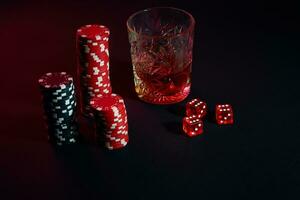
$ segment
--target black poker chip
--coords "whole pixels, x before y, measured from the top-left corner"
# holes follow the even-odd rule
[[[77,130],[66,130],[62,131],[58,130],[60,131],[54,130],[49,130],[48,133],[49,136],[54,136],[52,135],[57,136],[62,136],[60,137],[66,136],[70,137],[71,136],[78,137],[79,135],[79,131]]]
[[[61,89],[62,88],[51,88],[49,89],[44,87],[40,87],[40,90],[43,95],[47,95],[58,96],[62,94],[63,93],[70,93],[74,90],[74,86],[75,87],[73,83],[65,85],[65,88]]]
[[[76,120],[73,120],[69,122],[54,123],[52,120],[52,122],[48,120],[46,120],[47,124],[47,126],[46,124],[48,130],[55,131],[57,130],[58,131],[78,130],[78,126]]]
[[[53,118],[47,118],[46,121],[47,122],[49,126],[54,127],[60,128],[63,129],[63,127],[68,126],[66,127],[70,127],[75,123],[74,121],[76,117],[75,115],[69,118],[61,118],[57,119]],[[63,126],[64,125],[66,126]]]
[[[69,105],[61,105],[57,104],[55,105],[47,104],[43,104],[43,106],[46,112],[47,111],[48,111],[52,113],[55,112],[53,113],[58,113],[59,115],[59,113],[63,114],[63,113],[67,114],[69,110],[70,111],[75,110],[76,108],[77,103],[75,102]]]
[[[45,94],[41,95],[43,96],[42,98],[43,102],[48,103],[63,103],[69,99],[70,99],[70,100],[75,98],[75,94],[76,96],[74,89],[71,94],[71,92],[69,93],[63,93],[59,95],[53,95]]]
[[[66,134],[64,135],[50,135],[48,136],[50,143],[51,143],[58,146],[68,145],[72,144],[76,144],[78,141],[78,134],[76,135],[70,135]]]
[[[44,96],[55,97],[62,96],[68,94],[68,95],[72,93],[74,91],[74,87],[76,87],[72,84],[65,87],[67,88],[64,89],[58,89],[50,91],[48,90],[42,89],[41,92],[43,95]]]
[[[58,119],[59,118],[65,117],[63,118],[69,118],[75,115],[76,113],[76,102],[73,102],[75,103],[65,106],[67,105],[54,105],[56,106],[46,105],[44,103],[44,110],[46,117]]]
[[[64,114],[64,113],[66,114],[70,111],[72,111],[76,109],[76,104],[75,102],[72,106],[72,104],[68,106],[64,106],[60,105],[54,106],[45,105],[43,106],[45,111],[45,112],[49,113]]]
[[[69,104],[67,103],[73,100],[75,100],[75,92],[74,90],[70,93],[63,93],[60,95],[54,96],[56,95],[43,95],[43,98],[42,98],[45,103],[56,103]]]
[[[44,116],[48,132],[49,141],[52,143],[57,145],[72,144],[77,142],[79,133],[78,130],[78,125],[76,119],[76,111],[77,107],[76,98],[75,87],[73,83],[73,78],[65,72],[55,72],[53,73],[47,73],[42,76],[39,80],[39,84],[40,90],[42,97],[42,103],[44,111]]]

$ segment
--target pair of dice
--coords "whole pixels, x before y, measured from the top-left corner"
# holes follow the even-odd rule
[[[183,130],[185,134],[191,137],[203,133],[203,118],[206,116],[207,112],[207,104],[199,99],[197,98],[193,99],[186,104],[186,117],[183,118]],[[217,104],[215,110],[216,120],[217,124],[222,125],[229,124],[233,124],[233,113],[232,106],[228,104]]]

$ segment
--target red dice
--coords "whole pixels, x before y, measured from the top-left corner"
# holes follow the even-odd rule
[[[216,121],[219,125],[228,124],[233,124],[233,111],[231,105],[227,104],[219,104],[217,105],[216,106]]]
[[[185,134],[191,137],[198,135],[202,133],[203,133],[203,123],[200,117],[202,116],[200,115],[192,115],[183,118],[183,130]]]
[[[186,104],[186,114],[187,116],[196,115],[200,115],[201,120],[207,113],[207,107],[206,103],[197,98],[196,98],[194,99],[193,99]]]

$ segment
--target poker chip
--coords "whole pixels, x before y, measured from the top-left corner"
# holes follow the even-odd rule
[[[73,144],[77,142],[78,135],[78,125],[76,119],[76,100],[75,87],[73,83],[73,78],[65,72],[55,72],[44,74],[38,81],[42,97],[42,102],[44,110],[44,116],[48,133],[48,137],[50,142],[56,145]]]
[[[89,40],[88,44],[89,43],[91,43],[99,41],[108,41],[108,39],[110,32],[108,28],[102,25],[92,24],[90,25],[86,25],[82,27],[77,30],[77,36],[82,39]]]
[[[112,150],[122,148],[127,145],[128,141],[128,139],[123,138],[117,141],[116,140],[112,141],[106,141],[105,143],[105,147],[110,150]]]
[[[78,71],[78,79],[80,83],[80,105],[82,113],[86,116],[92,116],[93,113],[89,104],[91,99],[100,95],[111,94],[112,91],[110,82],[109,71],[109,46],[108,42],[110,33],[108,28],[102,25],[97,25],[87,25],[83,26],[77,30],[76,37],[77,55]]]
[[[127,114],[124,100],[118,95],[112,93],[109,72],[110,68],[109,61],[109,38],[110,32],[108,28],[102,25],[91,24],[83,26],[77,30],[76,35],[77,76],[80,86],[79,92],[80,98],[80,102],[79,106],[83,115],[94,118],[96,140],[106,148],[112,150],[125,147],[129,143]],[[79,135],[79,128],[76,117],[77,115],[76,111],[77,107],[75,88],[72,77],[65,72],[50,72],[45,74],[38,80],[44,112],[44,120],[48,133],[48,137],[50,142],[56,145],[74,144],[78,141]]]
[[[128,127],[126,107],[125,106],[124,101],[119,95],[113,94],[104,95],[97,97],[92,98],[90,104],[95,120],[95,131],[96,139],[98,142],[109,150],[118,149],[126,146],[129,140],[128,133]]]
[[[64,89],[73,82],[73,78],[70,76],[65,72],[59,72],[53,73],[49,72],[51,73],[47,73],[41,77],[38,81],[41,87],[45,89],[58,89],[59,92],[59,89]]]

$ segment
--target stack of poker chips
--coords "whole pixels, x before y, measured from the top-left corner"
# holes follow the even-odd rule
[[[112,89],[111,88],[109,73],[109,52],[108,48],[109,33],[110,35],[109,29],[102,25],[85,25],[77,30],[76,42],[77,50],[78,74],[80,82],[81,92],[80,96],[81,104],[81,109],[82,113],[86,116],[92,116],[92,113],[90,105],[90,100],[94,97],[107,94],[111,94]]]
[[[57,145],[72,144],[77,142],[78,134],[78,129],[76,121],[76,105],[75,88],[73,82],[73,78],[65,72],[57,72],[53,73],[47,73],[42,76],[39,80],[40,91],[41,91],[45,117],[47,127],[48,131],[49,140],[53,143]]]
[[[129,140],[128,133],[128,126],[126,109],[123,98],[115,94],[108,94],[110,95],[105,95],[93,98],[90,102],[91,107],[94,115],[95,121],[95,125],[96,139],[100,144],[105,146],[107,149],[112,150],[121,148],[126,146]]]

